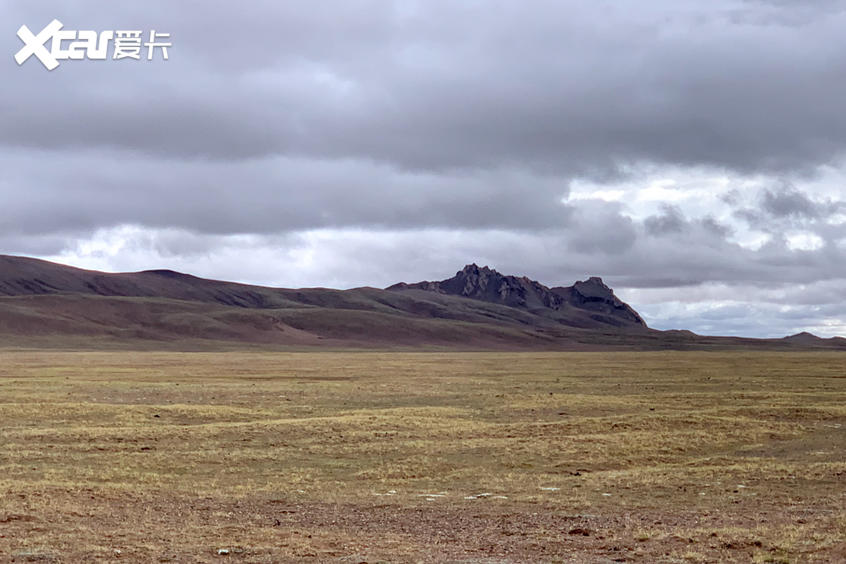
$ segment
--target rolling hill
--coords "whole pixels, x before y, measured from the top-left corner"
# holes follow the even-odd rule
[[[5,346],[173,348],[194,348],[256,346],[310,347],[314,346],[491,349],[556,349],[579,350],[611,347],[647,349],[755,346],[765,348],[846,348],[846,339],[791,338],[767,340],[705,337],[682,331],[658,331],[648,328],[638,313],[614,295],[613,291],[596,276],[567,287],[548,287],[527,278],[503,275],[491,269],[471,264],[444,281],[395,284],[385,289],[365,287],[347,290],[272,288],[205,279],[168,270],[153,270],[130,273],[107,273],[80,269],[31,258],[0,255],[0,338]]]

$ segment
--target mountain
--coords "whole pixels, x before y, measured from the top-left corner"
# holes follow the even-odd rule
[[[421,290],[468,298],[519,308],[560,321],[562,324],[586,328],[598,328],[606,326],[625,328],[647,328],[646,324],[636,311],[616,297],[611,289],[597,276],[584,281],[577,282],[572,286],[551,288],[525,277],[503,275],[492,269],[471,264],[466,266],[453,277],[439,282],[421,282],[413,284],[400,283],[386,289],[390,291]]]
[[[784,341],[802,344],[817,344],[823,340],[822,338],[809,332],[804,331],[799,333],[782,338]]]
[[[197,349],[222,349],[234,347],[283,347],[428,348],[555,350],[727,348],[746,347],[794,350],[809,348],[846,348],[846,339],[813,340],[792,338],[764,340],[698,336],[686,331],[658,331],[648,328],[636,311],[615,296],[613,290],[596,277],[565,287],[549,287],[527,278],[503,275],[489,268],[470,264],[453,277],[439,282],[401,283],[382,289],[365,287],[346,290],[319,288],[293,289],[273,288],[205,279],[168,270],[152,270],[129,273],[109,273],[85,270],[30,258],[0,255],[0,346],[19,347]]]
[[[808,332],[804,331],[799,333],[782,338],[782,341],[798,345],[810,347],[823,347],[830,344],[835,346],[846,345],[846,339],[839,337],[823,338]]]

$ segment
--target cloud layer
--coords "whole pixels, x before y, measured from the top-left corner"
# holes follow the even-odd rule
[[[0,36],[2,92],[0,104],[0,252],[38,255],[106,269],[127,270],[165,266],[217,277],[272,284],[349,286],[443,277],[472,260],[557,285],[592,273],[603,276],[655,326],[761,335],[813,328],[823,335],[846,331],[846,310],[837,291],[846,282],[846,114],[841,110],[846,88],[846,11],[839,2],[716,1],[465,3],[431,1],[255,2],[238,9],[213,3],[6,3],[0,9],[8,30]],[[69,29],[154,29],[172,34],[169,61],[66,61],[49,73],[34,59],[19,67],[11,57],[21,45],[14,32],[22,23],[38,31],[55,17]]]

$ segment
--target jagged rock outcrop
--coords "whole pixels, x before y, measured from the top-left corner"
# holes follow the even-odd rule
[[[577,281],[572,287],[553,287],[551,291],[562,297],[572,306],[595,311],[610,315],[630,324],[646,327],[646,324],[638,313],[614,294],[612,289],[605,284],[600,277],[590,277],[587,281]]]
[[[452,278],[438,282],[421,282],[414,284],[398,284],[390,287],[389,290],[404,289],[419,289],[477,299],[515,307],[548,307],[554,309],[561,305],[561,298],[551,292],[549,288],[527,278],[503,275],[492,269],[471,264],[466,266]]]
[[[592,277],[587,280],[576,282],[573,286],[550,288],[526,277],[503,275],[491,268],[471,264],[466,266],[453,277],[442,281],[426,281],[413,284],[402,283],[391,286],[387,290],[423,290],[459,296],[531,310],[546,309],[563,313],[575,309],[588,313],[590,319],[604,325],[646,327],[645,322],[635,310],[617,298],[611,289],[598,277]]]

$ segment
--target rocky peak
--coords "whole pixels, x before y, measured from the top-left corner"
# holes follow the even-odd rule
[[[543,287],[527,279],[504,275],[486,266],[480,267],[474,263],[466,266],[452,278],[439,282],[438,287],[444,293],[488,301],[501,303],[512,306],[527,306],[538,300],[537,292],[541,288],[548,292],[548,288]]]
[[[474,275],[487,274],[492,272],[496,274],[496,271],[491,269],[487,266],[481,267],[474,263],[472,263],[467,265],[460,271],[455,275],[463,274],[468,275]]]
[[[553,288],[554,291],[566,296],[568,302],[578,307],[589,309],[613,316],[632,324],[646,327],[646,324],[636,311],[616,296],[611,288],[606,285],[600,277],[593,276],[584,281],[578,281],[568,288]]]
[[[612,304],[616,307],[620,307],[625,305],[622,301],[617,298],[612,289],[605,284],[600,277],[593,276],[584,281],[576,281],[572,287],[573,291],[585,300],[594,301],[603,301]]]
[[[612,290],[598,277],[591,277],[584,281],[577,282],[571,287],[550,288],[525,276],[519,277],[502,274],[486,266],[480,267],[472,262],[457,272],[454,277],[437,282],[421,282],[414,284],[398,284],[387,288],[391,290],[424,290],[453,295],[532,310],[551,310],[558,312],[569,306],[582,310],[597,323],[621,326],[647,326],[638,314],[615,296]]]
[[[606,285],[604,283],[600,277],[593,276],[584,281],[577,281],[573,286],[574,290],[586,297],[591,297],[610,298],[614,297],[613,291]]]

